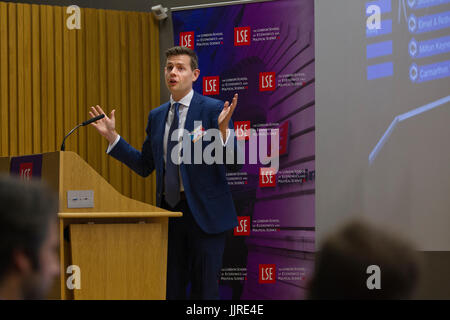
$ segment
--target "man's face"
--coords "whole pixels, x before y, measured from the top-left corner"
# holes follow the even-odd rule
[[[47,237],[41,247],[39,254],[39,265],[37,269],[33,270],[25,279],[23,286],[23,293],[24,299],[45,299],[52,286],[55,279],[59,274],[58,247],[58,240],[57,223],[52,221],[49,226]]]
[[[191,61],[190,55],[181,55],[171,56],[167,58],[165,69],[165,78],[167,87],[174,97],[174,99],[179,99],[188,94],[191,89],[193,84],[197,79],[200,73],[199,69],[192,70],[190,65]]]

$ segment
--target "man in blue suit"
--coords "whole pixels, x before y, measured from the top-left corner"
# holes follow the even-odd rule
[[[167,284],[167,299],[186,299],[186,287],[191,282],[191,299],[219,299],[218,284],[225,242],[225,232],[237,226],[237,215],[226,178],[226,166],[229,170],[236,171],[240,168],[233,160],[231,164],[224,164],[223,158],[236,159],[237,151],[235,137],[229,129],[233,128],[231,117],[237,104],[237,94],[233,97],[232,104],[203,96],[193,91],[193,84],[198,78],[200,74],[197,55],[193,50],[183,47],[176,47],[166,50],[165,82],[171,94],[170,101],[149,112],[146,136],[141,152],[129,145],[115,130],[115,111],[92,125],[110,142],[107,152],[142,176],[147,176],[156,168],[157,189],[156,193],[157,205],[167,210],[183,212],[183,217],[170,219],[169,226]],[[194,161],[194,154],[190,155],[182,154],[190,150],[205,151],[206,143],[199,138],[202,133],[214,130],[219,133],[213,143],[220,143],[220,152],[213,154],[220,159],[212,164]],[[90,116],[94,117],[104,113],[100,106],[91,107]],[[184,136],[181,152],[179,140],[182,136],[183,129],[190,134],[189,139]],[[190,160],[179,163],[179,159],[186,156]]]

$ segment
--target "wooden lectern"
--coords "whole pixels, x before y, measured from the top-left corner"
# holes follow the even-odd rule
[[[61,299],[118,299],[165,299],[166,287],[168,221],[169,217],[181,217],[181,212],[172,212],[125,197],[118,192],[81,158],[73,152],[54,152],[43,154],[41,176],[59,195],[60,245],[60,258],[61,276],[60,281]],[[69,266],[79,266],[80,289],[74,288],[71,276],[75,277],[79,269],[70,268],[67,274]],[[5,169],[6,158],[0,158],[1,171]]]
[[[0,157],[0,174],[4,174],[9,173],[10,167],[10,157]]]

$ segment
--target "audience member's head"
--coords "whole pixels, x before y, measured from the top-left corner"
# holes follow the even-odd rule
[[[0,299],[44,299],[53,282],[54,278],[59,274],[59,268],[57,251],[58,245],[57,218],[58,204],[53,192],[38,182],[24,182],[14,177],[0,176]]]
[[[417,253],[408,242],[384,230],[361,221],[354,221],[347,224],[336,232],[325,239],[320,251],[316,254],[316,262],[315,273],[309,285],[309,299],[411,299],[419,277],[419,262]]]

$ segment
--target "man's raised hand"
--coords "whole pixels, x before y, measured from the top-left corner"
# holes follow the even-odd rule
[[[225,141],[227,136],[226,131],[227,131],[229,122],[234,111],[237,105],[238,98],[238,94],[235,94],[232,100],[232,101],[231,105],[227,100],[224,104],[224,105],[223,109],[219,115],[218,120],[218,122],[219,128],[222,134],[223,141]]]
[[[95,106],[96,107],[91,107],[91,111],[89,111],[89,115],[93,118],[102,114],[106,115],[104,118],[94,122],[90,124],[96,128],[98,132],[110,142],[110,144],[114,142],[118,135],[115,129],[115,110],[112,111],[109,117],[108,117],[99,105]]]

